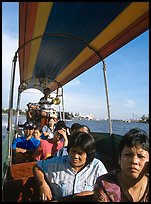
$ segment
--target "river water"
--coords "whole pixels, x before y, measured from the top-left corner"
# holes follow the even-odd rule
[[[129,122],[131,123],[120,121],[112,121],[112,131],[114,134],[123,135],[129,130],[132,128],[140,128],[144,130],[149,134],[149,124],[147,123]],[[77,122],[81,124],[86,125],[89,127],[92,132],[101,132],[108,133],[109,131],[109,126],[108,121],[102,120],[81,120],[73,119],[75,120],[67,121],[66,120],[66,125],[70,128],[73,123]],[[2,115],[2,138],[4,138],[6,134],[7,125],[7,121],[8,121],[7,115]],[[19,124],[23,124],[24,123],[26,119],[25,116],[20,116],[19,119]],[[15,118],[14,117],[13,120],[13,124],[15,120]]]

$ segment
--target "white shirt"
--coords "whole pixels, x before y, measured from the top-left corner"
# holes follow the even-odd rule
[[[95,158],[94,158],[92,162],[79,172],[78,173],[73,171],[70,162],[70,158],[69,154],[64,156],[58,157],[54,157],[50,159],[46,160],[41,160],[37,162],[37,166],[44,172],[47,178],[49,183],[55,199],[59,199],[65,196],[67,196],[84,191],[93,191],[94,185],[96,181],[97,177],[99,177],[99,176],[107,173],[107,171],[103,163],[99,160]]]
[[[54,136],[54,131],[49,128],[48,126],[44,125],[42,129],[43,134],[44,132],[48,132],[49,133],[48,138],[49,139],[53,138]]]

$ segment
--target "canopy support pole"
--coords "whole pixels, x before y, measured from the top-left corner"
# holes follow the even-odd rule
[[[61,121],[62,119],[61,110],[60,105],[59,103],[59,117]]]
[[[16,66],[17,56],[17,52],[16,52],[14,57],[13,59],[13,63],[11,75],[10,88],[9,101],[9,105],[8,120],[8,141],[9,139],[8,144],[8,156],[9,166],[11,166],[12,162],[12,153],[11,149],[12,150],[11,146],[12,130],[12,126],[13,110],[13,99],[14,89],[15,73]]]
[[[112,126],[110,114],[110,107],[109,103],[108,88],[106,74],[106,65],[104,60],[102,60],[103,64],[103,71],[104,77],[105,87],[106,95],[107,107],[108,115],[109,129],[110,135],[112,135]]]
[[[15,128],[15,132],[17,130],[19,121],[19,110],[20,104],[21,94],[18,90],[18,97],[17,102],[16,115]]]
[[[64,104],[63,91],[63,87],[62,89],[62,105],[63,117],[63,121],[65,121],[65,117],[64,108]]]

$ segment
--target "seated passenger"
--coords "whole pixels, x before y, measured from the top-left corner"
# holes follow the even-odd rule
[[[84,125],[80,125],[76,130],[76,132],[83,132],[90,133],[90,128],[88,126]]]
[[[42,131],[44,135],[43,139],[49,139],[53,138],[54,134],[55,125],[56,121],[55,118],[51,117],[48,119],[48,125],[44,125],[42,128]]]
[[[62,125],[58,125],[60,126],[56,126],[54,133],[54,137],[51,139],[45,140],[41,140],[40,144],[36,150],[35,151],[33,155],[33,158],[38,161],[39,160],[54,156],[54,154],[64,146],[67,146],[68,142],[66,130],[66,126]]]
[[[33,134],[35,138],[41,141],[41,139],[42,141],[44,137],[45,137],[41,129],[37,127],[34,129],[34,133]]]
[[[61,201],[65,200],[66,201],[72,197],[88,196],[93,194],[93,190],[97,177],[108,172],[102,162],[94,157],[95,153],[95,143],[94,139],[90,134],[78,132],[79,133],[75,133],[69,137],[68,152],[70,154],[60,157],[53,157],[52,159],[42,160],[37,162],[33,169],[34,174],[38,184],[40,196],[43,201],[54,200]]]
[[[149,176],[148,172],[149,164],[149,138],[146,132],[142,130],[134,128],[127,132],[122,138],[119,145],[120,159],[120,169],[113,170],[107,174],[99,177],[96,182],[94,190],[94,202],[149,202]]]
[[[90,130],[88,126],[79,124],[80,123],[74,123],[71,127],[71,134],[74,134],[76,132],[83,132],[90,133]],[[61,156],[69,154],[68,153],[67,148],[68,147],[64,145],[64,147],[62,147],[59,151],[58,150],[54,156]]]
[[[71,125],[70,132],[71,130],[71,134],[75,132],[78,127],[82,125],[79,123],[74,123]]]
[[[67,134],[68,136],[72,133],[70,133],[70,128],[66,126],[66,125],[65,121],[61,120],[58,120],[55,125],[55,127],[60,126],[65,126],[67,130]]]
[[[34,124],[32,123],[25,122],[24,127],[24,135],[20,136],[22,137],[14,138],[12,144],[13,155],[13,159],[14,163],[19,163],[23,161],[24,163],[24,159],[28,158],[29,156],[29,160],[33,160],[32,156],[31,156],[34,152],[37,147],[39,146],[40,142],[40,141],[33,136],[34,130]]]

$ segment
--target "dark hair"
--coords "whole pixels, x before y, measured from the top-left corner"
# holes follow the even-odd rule
[[[58,125],[62,125],[66,126],[65,121],[61,120],[60,120],[56,123],[56,127]]]
[[[138,145],[141,145],[144,150],[149,151],[149,137],[145,131],[140,129],[141,128],[133,128],[129,130],[122,138],[119,144],[119,149],[120,157],[124,147],[126,146],[130,147],[134,147]]]
[[[95,141],[92,135],[88,133],[82,132],[76,132],[71,135],[70,134],[69,141],[68,145],[67,150],[69,154],[70,148],[79,146],[81,148],[85,151],[87,156],[86,165],[88,164],[94,159],[95,155]]]
[[[67,126],[65,124],[61,123],[57,123],[55,127],[54,132],[57,130],[61,130],[63,127],[66,131],[67,130]]]
[[[27,128],[31,129],[34,129],[34,124],[31,122],[25,122],[24,125],[24,129],[29,129]]]
[[[86,128],[88,133],[91,133],[90,128],[88,126],[84,125],[80,125],[76,130],[78,132],[80,128]]]
[[[72,131],[70,132],[73,132],[77,130],[81,125],[82,124],[77,123],[73,123],[71,126],[70,130]]]
[[[61,123],[60,123],[56,125],[54,131],[55,132],[62,129],[63,127],[66,131],[67,133],[67,129],[66,125],[65,125]],[[61,140],[63,137],[63,135],[62,134],[58,132],[59,133],[57,133]]]

